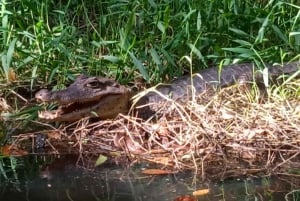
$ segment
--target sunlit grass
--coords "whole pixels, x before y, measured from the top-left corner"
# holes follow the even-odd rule
[[[32,80],[31,85],[38,79],[48,83],[63,84],[75,74],[83,73],[114,76],[119,80],[127,82],[131,80],[136,76],[140,76],[149,82],[156,83],[180,75],[189,67],[180,59],[184,56],[192,54],[193,58],[193,69],[200,69],[213,63],[217,63],[224,59],[229,63],[236,59],[259,62],[278,61],[284,51],[287,55],[284,59],[288,60],[299,51],[299,12],[299,7],[292,2],[281,2],[247,1],[239,2],[230,0],[200,1],[182,1],[178,2],[168,1],[123,1],[115,0],[106,2],[98,1],[80,2],[66,1],[32,1],[26,0],[13,2],[1,1],[2,32],[1,39],[2,78],[7,80],[9,68],[13,69],[22,80]]]

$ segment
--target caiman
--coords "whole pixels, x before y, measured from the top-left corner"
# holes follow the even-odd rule
[[[113,118],[120,113],[126,113],[128,112],[131,90],[111,79],[96,77],[88,77],[84,75],[80,75],[70,86],[65,89],[58,91],[49,91],[46,89],[42,89],[35,94],[35,98],[39,101],[46,102],[55,102],[61,106],[56,110],[39,112],[39,118],[51,121],[74,121],[92,115],[92,113],[102,119],[106,119]]]
[[[158,104],[169,99],[181,102],[187,101],[192,95],[197,96],[207,90],[213,90],[231,85],[237,82],[262,82],[265,74],[262,72],[267,72],[268,78],[272,80],[282,75],[289,75],[299,71],[300,67],[300,62],[294,62],[281,65],[267,65],[267,71],[261,71],[256,69],[254,64],[249,63],[241,64],[235,64],[220,68],[216,67],[205,69],[191,76],[187,75],[181,77],[168,84],[160,84],[153,88],[156,90],[147,90],[138,94],[142,97],[138,99],[132,99],[133,94],[130,89],[122,85],[111,79],[98,77],[88,77],[81,74],[68,88],[58,91],[50,91],[43,89],[34,94],[36,99],[43,102],[55,102],[60,106],[57,110],[49,111],[43,111],[39,113],[39,118],[50,121],[74,121],[84,117],[94,115],[101,119],[114,118],[120,113],[128,113],[130,106],[134,107],[140,117],[146,119],[155,114]]]

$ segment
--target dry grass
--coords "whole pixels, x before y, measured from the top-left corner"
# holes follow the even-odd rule
[[[131,161],[144,160],[177,170],[193,169],[204,177],[208,176],[218,178],[231,177],[261,173],[266,174],[297,174],[296,169],[300,168],[299,158],[300,148],[300,90],[300,80],[279,88],[274,88],[269,91],[269,96],[262,99],[255,87],[250,90],[246,87],[237,85],[223,89],[218,93],[209,98],[204,94],[195,102],[188,102],[184,105],[173,102],[166,104],[168,112],[156,122],[147,122],[130,116],[120,115],[115,120],[91,122],[87,119],[83,119],[72,126],[63,127],[59,132],[63,131],[60,141],[64,142],[71,139],[75,142],[72,146],[82,153],[107,153],[113,155],[127,156]]]

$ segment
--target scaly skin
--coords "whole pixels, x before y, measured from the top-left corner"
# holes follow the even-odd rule
[[[50,91],[46,89],[42,89],[35,94],[36,99],[41,102],[56,102],[61,106],[56,110],[39,112],[39,118],[49,121],[69,121],[69,122],[78,120],[85,117],[94,115],[100,119],[106,119],[113,118],[120,113],[127,113],[129,109],[129,105],[131,94],[131,90],[111,79],[94,77],[87,77],[81,74],[70,86],[65,89],[58,91]]]
[[[39,101],[44,102],[56,102],[59,104],[69,104],[75,102],[84,102],[97,101],[105,96],[110,95],[118,95],[130,92],[130,90],[111,79],[105,78],[92,77],[88,77],[84,75],[80,75],[70,86],[65,89],[58,91],[50,91],[46,89],[42,89],[35,94],[35,98]]]
[[[191,94],[197,96],[207,90],[225,87],[233,84],[237,82],[262,82],[263,78],[263,71],[256,70],[253,64],[247,63],[245,64],[236,64],[221,68],[214,67],[203,70],[191,76],[187,75],[179,78],[168,84],[161,84],[155,87],[156,91],[152,90],[147,90],[140,93],[130,101],[131,95],[131,91],[127,88],[110,79],[104,78],[80,76],[67,88],[63,90],[51,92],[45,89],[40,90],[35,96],[38,100],[45,102],[56,102],[61,105],[68,104],[68,106],[64,106],[53,112],[46,111],[39,114],[39,118],[54,121],[73,121],[86,116],[90,116],[91,112],[96,112],[100,119],[113,118],[119,113],[127,113],[130,105],[142,118],[146,119],[150,117],[158,111],[160,102],[164,102],[167,99],[184,102],[190,99]],[[298,71],[300,66],[299,61],[278,66],[268,66],[268,78],[272,80],[284,74],[291,74]],[[80,103],[84,105],[83,109],[71,111],[78,106],[69,106],[76,103]]]

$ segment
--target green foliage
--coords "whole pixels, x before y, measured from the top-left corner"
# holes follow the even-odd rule
[[[1,181],[3,177],[5,179],[3,180],[8,180],[9,176],[10,176],[16,180],[17,182],[18,178],[18,175],[16,171],[16,167],[19,166],[21,166],[21,163],[20,165],[15,157],[4,157],[0,155],[0,179]]]
[[[190,67],[183,58],[187,56],[192,60],[193,69],[198,70],[212,63],[219,63],[222,59],[229,63],[236,59],[261,63],[262,61],[277,62],[290,59],[299,53],[300,35],[300,8],[294,0],[286,1],[237,1],[233,0],[189,1],[185,0],[177,1],[164,0],[158,1],[149,0],[135,1],[114,0],[106,1],[84,1],[20,0],[6,1],[1,1],[1,42],[0,46],[2,64],[1,73],[3,80],[8,80],[10,68],[22,79],[34,81],[38,78],[47,83],[56,82],[58,87],[68,79],[74,79],[74,74],[85,73],[97,75],[113,76],[121,81],[128,82],[135,76],[140,76],[151,82],[158,82],[178,75]]]

